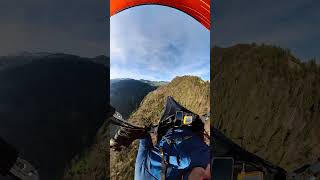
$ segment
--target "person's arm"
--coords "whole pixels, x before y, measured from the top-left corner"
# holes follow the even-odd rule
[[[6,176],[15,163],[18,157],[18,152],[13,146],[9,144],[1,138],[0,139],[0,173],[2,176]]]
[[[137,155],[136,159],[135,168],[135,178],[133,179],[137,180],[141,179],[145,179],[146,175],[145,169],[145,165],[146,161],[145,161],[153,147],[153,145],[151,137],[149,133],[144,137],[145,138],[139,140],[139,146]]]
[[[138,160],[135,162],[141,163],[139,162],[143,160],[143,158],[145,158],[147,154],[151,149],[153,146],[152,140],[150,134],[148,133],[144,138],[139,140],[139,147],[137,157],[136,159]]]
[[[193,168],[191,172],[188,177],[188,180],[210,180],[211,178],[210,165],[209,163],[206,169],[205,169],[201,167],[199,167]]]

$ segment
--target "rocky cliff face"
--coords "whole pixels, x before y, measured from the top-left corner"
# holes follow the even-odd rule
[[[106,180],[109,176],[109,162],[110,164],[108,153],[109,155],[109,138],[108,117],[112,116],[108,110],[107,104],[103,104],[105,105],[104,114],[103,121],[100,126],[96,128],[95,135],[91,136],[92,142],[90,145],[85,147],[86,148],[79,149],[78,153],[73,156],[72,160],[68,161],[65,167],[64,171],[63,180]],[[105,102],[109,102],[109,73],[109,58],[103,56],[99,56],[91,60],[96,63],[104,66],[104,72],[107,79],[103,86],[107,88],[104,93],[108,100]]]
[[[138,125],[142,126],[150,124],[155,124],[159,121],[162,109],[164,107],[167,96],[173,96],[175,99],[177,101],[190,110],[201,115],[210,112],[210,105],[209,82],[206,82],[197,77],[187,76],[183,77],[178,77],[173,80],[168,84],[160,87],[146,96],[137,111],[130,116],[129,122]],[[133,179],[134,175],[134,166],[137,148],[137,141],[128,148],[119,153],[111,152],[110,156],[111,158],[111,179],[122,180],[128,180]]]
[[[139,106],[139,105],[145,96],[150,92],[156,89],[158,87],[154,86],[153,86],[146,82],[143,82],[139,80],[129,79],[114,79],[116,80],[111,80],[110,87],[110,104],[119,112],[120,112],[123,117],[123,118],[127,119],[133,111],[135,111]]]
[[[303,165],[303,164],[312,162],[318,158],[320,153],[320,136],[319,132],[320,124],[320,67],[313,61],[302,63],[288,51],[277,47],[251,44],[253,45],[238,45],[227,48],[213,48],[211,54],[212,79],[213,83],[211,99],[214,119],[212,124],[221,130],[230,138],[249,151],[256,154],[265,159],[288,170],[292,170]]]
[[[4,139],[18,148],[21,157],[27,160],[31,163],[38,169],[41,179],[61,179],[65,168],[70,162],[75,155],[80,153],[93,143],[95,135],[105,120],[105,108],[108,101],[107,90],[108,79],[105,66],[98,62],[107,62],[106,57],[98,57],[93,59],[64,54],[49,54],[45,53],[35,55],[31,54],[27,54],[16,56],[0,57],[0,91],[0,136]]]

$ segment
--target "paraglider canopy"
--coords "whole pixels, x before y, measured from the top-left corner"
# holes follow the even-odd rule
[[[126,9],[137,6],[144,5],[153,5],[151,4],[157,5],[161,5],[171,7],[177,9],[186,13],[194,18],[209,30],[210,30],[210,0],[111,0],[110,3],[110,17]]]

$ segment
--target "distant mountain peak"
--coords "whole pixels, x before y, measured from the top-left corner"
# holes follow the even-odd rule
[[[47,56],[53,53],[43,52],[32,52],[24,51],[20,53],[19,53],[13,56],[20,56],[31,57],[29,56],[36,57],[40,57]]]
[[[139,81],[149,84],[153,86],[157,86],[156,87],[168,84],[170,82],[164,81],[154,81],[142,79],[139,80]]]
[[[83,61],[91,61],[100,64],[108,65],[109,59],[105,56],[98,56],[94,58],[88,58],[82,57],[75,55],[63,53],[59,53],[39,52],[33,52],[23,51],[23,52],[15,54],[13,54],[5,56],[0,56],[0,69],[4,69],[4,68],[18,65],[22,65],[27,64],[34,61],[51,60],[68,61],[77,59]]]

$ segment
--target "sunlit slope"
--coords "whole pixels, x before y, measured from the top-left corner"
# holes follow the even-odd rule
[[[300,166],[306,163],[312,162],[318,158],[320,153],[320,136],[319,132],[320,124],[320,68],[313,60],[306,63],[302,63],[287,50],[276,47],[263,45],[260,46],[254,45],[238,45],[228,48],[213,48],[211,54],[211,63],[213,84],[211,101],[214,101],[213,115],[214,113],[214,122],[213,124],[233,140],[246,149],[286,169],[291,170]]]

